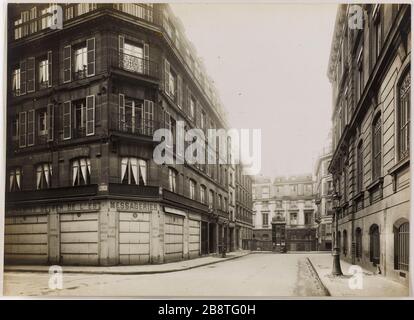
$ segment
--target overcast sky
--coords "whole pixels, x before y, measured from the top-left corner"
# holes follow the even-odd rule
[[[237,128],[262,128],[262,174],[272,176],[313,172],[316,157],[326,142],[330,126],[331,102],[331,87],[326,75],[337,4],[180,4],[172,4],[173,10],[182,21],[188,38],[195,46],[199,56],[203,58],[208,73],[213,78],[218,89],[231,125]]]

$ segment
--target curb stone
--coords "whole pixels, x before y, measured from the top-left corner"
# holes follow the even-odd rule
[[[307,257],[306,258],[313,270],[317,278],[317,279],[321,285],[323,289],[327,295],[328,296],[332,296],[331,292],[330,291],[325,285],[321,279],[316,269],[311,260]]]
[[[247,253],[247,254],[225,258],[224,260],[220,260],[208,262],[198,265],[181,268],[168,269],[164,270],[146,271],[100,271],[86,270],[82,271],[68,270],[65,271],[63,266],[63,273],[80,274],[96,274],[101,275],[105,274],[116,275],[136,275],[155,274],[168,273],[188,270],[209,265],[215,264],[240,258],[248,255],[251,253]],[[12,268],[4,266],[4,272],[21,272],[44,273],[49,273],[48,269],[43,270],[35,269],[29,269],[31,268],[26,269],[16,270]]]

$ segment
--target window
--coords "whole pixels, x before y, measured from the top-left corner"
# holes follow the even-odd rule
[[[214,194],[213,190],[210,190],[209,193],[209,208],[212,209],[214,205]]]
[[[357,93],[356,98],[357,96],[357,101],[359,100],[362,95],[364,88],[364,80],[363,61],[363,47],[361,43],[360,47],[361,46],[358,56],[357,61],[357,66],[358,70],[357,77],[357,83],[358,83],[356,87]]]
[[[403,78],[399,86],[399,92],[398,115],[398,130],[397,134],[398,140],[398,160],[402,160],[409,156],[410,144],[410,140],[409,138],[410,134],[409,130],[410,126],[410,98],[411,86],[410,71],[408,71]]]
[[[380,263],[380,236],[379,229],[378,225],[375,224],[370,227],[370,261],[373,262],[374,266],[375,266]]]
[[[39,88],[41,89],[46,88],[51,86],[52,82],[52,53],[53,52],[49,51],[46,57],[41,58],[38,64],[38,78]]]
[[[374,26],[373,30],[374,34],[373,41],[374,41],[373,46],[373,62],[375,65],[375,62],[379,55],[381,49],[382,39],[381,18],[381,6],[380,4],[376,4],[373,9],[373,20]]]
[[[20,191],[21,189],[22,170],[21,167],[18,167],[11,169],[9,173],[9,191],[13,192],[16,191]]]
[[[269,222],[268,215],[268,213],[262,213],[262,216],[263,226],[268,226]]]
[[[12,73],[12,91],[13,95],[17,96],[20,95],[21,83],[21,71],[20,67],[18,67],[14,69]]]
[[[86,185],[90,184],[90,176],[91,170],[90,159],[88,158],[80,158],[72,161],[71,165],[72,173],[72,185],[75,186]]]
[[[201,129],[205,129],[205,119],[206,115],[204,111],[203,110],[200,114],[200,125]]]
[[[36,188],[37,190],[46,189],[51,187],[52,177],[52,163],[43,163],[36,166]]]
[[[296,213],[291,213],[290,216],[290,224],[292,225],[296,225],[298,222],[297,217],[298,219],[298,214]]]
[[[119,109],[119,120],[120,130],[125,132],[143,134],[143,102],[132,98],[125,97],[124,106]]]
[[[202,203],[206,203],[206,186],[202,185],[200,185],[200,202]]]
[[[222,208],[223,203],[222,200],[222,195],[219,194],[217,198],[217,208],[221,210]]]
[[[195,117],[195,110],[196,102],[193,96],[190,97],[190,101],[189,108],[190,118],[194,119]]]
[[[397,270],[409,271],[409,223],[404,221],[399,227],[394,226],[394,260],[395,264],[394,268]]]
[[[176,170],[172,168],[169,168],[169,185],[170,191],[175,192],[177,192],[177,176],[178,174]]]
[[[148,3],[149,4],[139,3],[141,4],[127,3],[116,3],[118,4],[114,4],[115,8],[139,18],[147,20],[151,22],[153,21],[153,5]]]
[[[357,149],[357,170],[356,174],[357,184],[357,192],[361,192],[363,188],[363,145],[362,141],[358,144]]]
[[[133,72],[149,74],[149,45],[145,43],[135,43],[128,41],[126,41],[124,36],[119,36],[119,59],[120,68]]]
[[[63,107],[63,139],[66,140],[67,139],[93,135],[95,134],[95,96],[91,95],[86,97],[85,99],[81,99],[74,101],[68,101],[64,102]]]
[[[373,132],[372,147],[373,156],[372,154],[372,176],[373,180],[374,180],[378,179],[381,175],[381,163],[382,151],[381,140],[382,142],[381,135],[381,116],[379,113],[375,118],[372,128]]]
[[[356,245],[355,248],[355,254],[356,258],[362,258],[362,232],[361,228],[357,228],[355,232]]]
[[[195,200],[196,194],[195,195],[196,182],[194,180],[190,179],[189,181],[190,197],[191,199]]]
[[[311,212],[306,212],[305,215],[305,224],[309,225],[313,224],[313,213]]]
[[[90,38],[84,42],[73,47],[70,45],[65,46],[63,52],[63,70],[64,82],[70,82],[72,79],[72,71],[74,72],[74,76],[75,80],[81,79],[87,77],[95,75],[95,38]]]
[[[262,187],[262,198],[269,198],[269,187]]]
[[[123,184],[143,185],[147,185],[147,164],[145,160],[133,157],[123,157],[121,160],[121,180]]]
[[[47,113],[46,109],[42,110],[39,110],[37,114],[38,132],[38,136],[44,136],[48,134],[47,125]]]
[[[167,59],[165,59],[165,64],[164,62],[165,69],[164,78],[165,82],[164,87],[166,94],[178,104],[181,105],[181,101],[177,101],[178,95],[178,91],[180,91],[180,98],[181,96],[181,88],[182,87],[178,88],[178,77],[176,72],[171,66]],[[180,81],[180,86],[181,84],[181,79]]]

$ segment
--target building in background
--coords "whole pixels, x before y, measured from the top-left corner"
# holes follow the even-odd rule
[[[235,185],[236,189],[235,200],[235,248],[238,249],[248,249],[246,243],[253,238],[253,214],[252,210],[253,206],[252,185],[252,177],[243,174],[243,169],[242,165],[236,165],[236,178]]]
[[[286,232],[285,236],[286,242],[286,247],[288,251],[312,251],[316,250],[316,228],[315,215],[316,209],[312,175],[298,175],[286,177],[276,177],[273,181],[269,178],[260,176],[255,178],[253,187],[254,191],[254,203],[253,207],[254,213],[254,238],[258,240],[271,242],[271,247],[273,247],[273,242],[272,225],[284,223]]]
[[[317,250],[324,251],[328,251],[332,249],[332,214],[333,216],[332,207],[332,176],[328,171],[328,169],[332,155],[332,151],[330,145],[329,147],[324,148],[321,154],[316,161],[315,170],[315,193],[317,209],[315,216],[315,221],[317,225],[317,231],[316,235],[317,241]]]
[[[385,276],[409,285],[409,230],[410,208],[410,116],[411,102],[410,95],[411,81],[410,77],[411,55],[411,7],[407,4],[368,4],[362,6],[364,13],[362,29],[348,28],[348,15],[351,5],[339,5],[331,49],[328,74],[333,89],[333,153],[329,170],[333,176],[334,191],[339,195],[339,203],[335,207],[339,225],[339,232],[335,235],[343,259],[380,273]]]
[[[9,4],[8,9],[8,55],[7,136],[7,181],[5,239],[5,263],[20,263],[104,265],[160,263],[192,258],[220,251],[229,225],[229,173],[226,165],[157,165],[153,159],[153,132],[159,128],[169,128],[177,136],[177,121],[184,121],[186,128],[227,128],[226,116],[215,88],[193,46],[186,37],[182,25],[166,4]],[[239,195],[236,199],[236,232],[242,240],[251,233],[251,189],[249,177],[242,177],[236,181]],[[63,14],[63,26],[60,30],[53,24],[60,9]],[[181,158],[180,150],[175,148],[174,155]]]

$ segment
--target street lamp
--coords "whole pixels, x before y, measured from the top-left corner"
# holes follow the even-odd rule
[[[334,241],[333,260],[333,264],[332,275],[336,276],[340,276],[343,275],[341,268],[340,261],[340,249],[338,246],[338,224],[340,208],[339,204],[340,196],[337,192],[334,192],[332,196],[333,207],[334,211],[335,227],[335,237]]]

